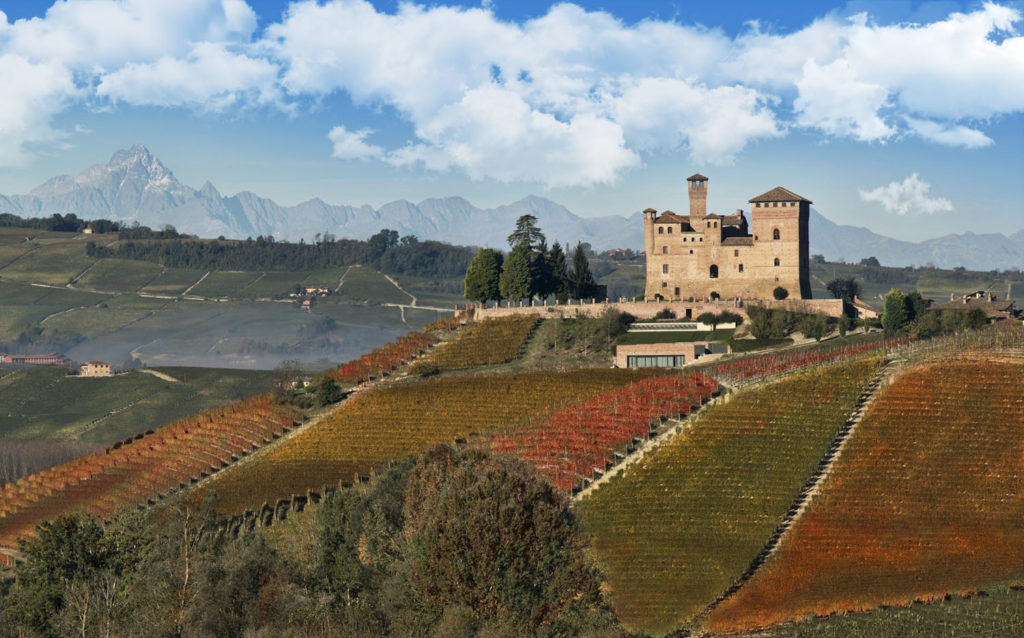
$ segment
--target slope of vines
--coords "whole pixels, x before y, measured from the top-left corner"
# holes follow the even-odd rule
[[[427,354],[412,367],[413,372],[434,368],[440,371],[465,369],[478,366],[505,363],[518,357],[523,344],[539,320],[538,315],[517,315],[508,317],[486,320],[471,324],[449,342]]]
[[[592,474],[594,468],[605,469],[615,451],[623,450],[638,437],[646,437],[655,423],[664,419],[684,416],[702,404],[718,391],[717,382],[703,375],[693,373],[686,375],[669,375],[636,381],[626,386],[597,395],[585,402],[565,408],[546,421],[516,434],[496,436],[490,443],[492,450],[501,453],[511,453],[532,464],[557,487],[567,490],[579,485]]]
[[[884,605],[905,605],[915,600],[940,599],[950,592],[969,592],[985,586],[1024,582],[1024,376],[1024,366],[1015,362],[980,359],[944,361],[918,366],[901,377],[879,397],[850,441],[824,488],[771,564],[709,617],[708,626],[717,631],[734,631],[770,625],[809,615],[868,609]]]
[[[583,369],[562,373],[526,373],[488,377],[451,377],[372,390],[351,398],[329,417],[272,450],[213,478],[208,485],[220,495],[220,510],[233,513],[327,485],[349,482],[395,460],[421,451],[439,443],[449,443],[472,434],[510,433],[530,425],[535,419],[545,419],[563,406],[584,401],[594,395],[664,371],[637,371],[606,369]]]
[[[865,358],[798,375],[738,394],[725,403],[711,408],[689,429],[663,445],[578,504],[586,527],[593,535],[596,554],[607,579],[610,596],[617,615],[626,628],[660,635],[671,631],[696,614],[736,579],[757,555],[842,426],[858,394],[874,372],[877,358]]]
[[[105,452],[88,455],[24,478],[0,490],[0,546],[13,547],[18,539],[33,536],[37,523],[73,512],[87,512],[104,518],[189,483],[201,476],[215,471],[268,442],[293,426],[298,415],[295,410],[274,404],[264,396],[203,412],[117,444]]]

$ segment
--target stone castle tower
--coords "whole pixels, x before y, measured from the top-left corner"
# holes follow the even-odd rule
[[[687,178],[689,199],[689,214],[681,215],[668,210],[659,213],[653,209],[644,210],[644,229],[647,270],[645,297],[649,299],[701,299],[717,295],[722,298],[772,299],[775,288],[780,286],[786,289],[790,298],[807,299],[811,297],[809,280],[808,233],[809,208],[812,202],[782,187],[777,187],[750,200],[752,222],[750,227],[742,209],[731,215],[708,214],[707,210],[708,178],[698,173]]]

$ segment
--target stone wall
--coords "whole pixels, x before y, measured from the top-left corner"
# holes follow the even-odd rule
[[[691,302],[681,301],[663,301],[575,302],[568,304],[558,304],[520,305],[516,303],[490,306],[475,304],[457,307],[456,316],[470,315],[479,320],[525,314],[536,314],[542,317],[555,317],[572,318],[577,316],[598,317],[610,308],[630,314],[639,319],[649,319],[666,309],[674,313],[678,320],[693,319],[705,312],[719,313],[726,310],[740,314],[746,320],[745,306],[755,305],[837,317],[843,313],[843,301],[838,299],[786,299],[788,300],[753,301],[731,300]]]

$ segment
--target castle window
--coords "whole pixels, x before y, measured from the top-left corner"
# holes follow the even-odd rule
[[[744,272],[743,264],[742,263],[738,265],[738,272],[742,273],[743,272]]]
[[[718,269],[717,265],[711,265],[709,271],[709,277],[712,278],[718,278]]]
[[[739,251],[740,250],[736,249],[734,251],[734,256],[738,257],[739,255]]]
[[[667,254],[667,246],[663,246],[662,248],[662,252],[663,254]]]
[[[690,249],[689,251],[689,255],[690,254],[692,255],[693,253],[693,249]]]
[[[667,274],[669,269],[669,268],[668,264],[663,264],[662,269],[663,274]]]
[[[668,234],[672,234],[672,231],[673,229],[670,225],[668,228]]]
[[[680,287],[675,287],[674,290],[674,296],[675,298],[679,298],[680,294]]]
[[[664,227],[660,227],[659,225],[658,230],[659,235],[664,233]]]
[[[663,281],[661,285],[662,288],[667,288],[668,286],[667,282],[665,282]]]
[[[774,261],[774,266],[778,267],[779,265],[780,267],[780,260],[779,258],[775,258]]]
[[[703,241],[703,237],[702,237],[698,240],[701,242]]]
[[[778,202],[773,202],[773,207],[778,207]]]
[[[773,240],[779,240],[780,238],[780,233],[779,229],[774,229],[773,232]]]
[[[714,222],[713,225],[714,229],[715,228],[719,227],[717,226],[717,222]]]

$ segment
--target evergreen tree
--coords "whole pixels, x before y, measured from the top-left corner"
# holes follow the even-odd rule
[[[532,297],[532,277],[529,254],[525,248],[517,248],[512,250],[508,257],[504,262],[499,282],[500,293],[503,298],[512,299],[522,299]]]
[[[559,302],[564,303],[567,299],[569,295],[570,285],[567,270],[567,264],[566,255],[559,243],[556,241],[552,246],[548,253],[547,259],[550,265],[553,285],[553,293]]]
[[[907,322],[908,316],[906,298],[903,291],[893,288],[885,296],[884,308],[882,318],[882,324],[886,334],[891,335],[900,331]]]
[[[537,220],[535,216],[526,214],[519,217],[517,221],[515,230],[508,236],[507,241],[512,249],[525,249],[528,254],[534,253],[539,245],[545,241],[544,235],[536,224]]]
[[[914,321],[924,316],[927,308],[925,300],[917,290],[906,293],[905,300],[907,311],[907,321]]]
[[[859,297],[861,293],[861,286],[853,277],[848,278],[840,278],[834,279],[828,283],[826,287],[834,298],[841,299],[848,304],[852,304],[855,297]]]
[[[465,298],[471,301],[485,301],[502,299],[499,284],[503,258],[501,253],[493,249],[485,248],[478,251],[471,262],[467,270],[465,280]]]
[[[593,296],[596,286],[582,243],[578,243],[574,251],[572,261],[572,270],[569,274],[570,292],[571,296],[576,299],[581,299]]]
[[[555,282],[553,269],[553,265],[550,261],[549,249],[546,244],[546,240],[542,239],[536,250],[531,256],[532,289],[534,294],[541,298],[545,298],[555,293]]]

